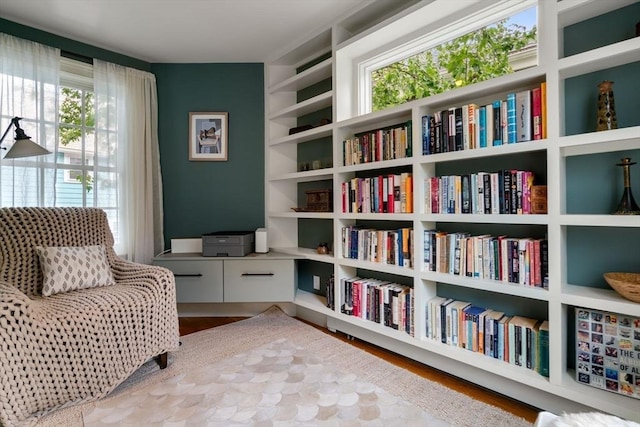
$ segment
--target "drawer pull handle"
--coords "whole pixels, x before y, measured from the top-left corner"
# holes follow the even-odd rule
[[[273,273],[243,273],[240,275],[245,276],[272,276],[275,274]]]
[[[204,275],[200,273],[196,273],[194,274],[174,274],[175,277],[201,277]]]

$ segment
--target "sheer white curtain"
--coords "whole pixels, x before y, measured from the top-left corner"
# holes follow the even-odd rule
[[[51,155],[18,159],[1,159],[0,164],[0,206],[55,206],[55,157],[57,153],[57,128],[59,67],[60,50],[9,35],[0,32],[0,132],[4,132],[13,117],[21,117],[20,125],[31,139],[55,153]],[[15,132],[13,127],[1,145],[8,148],[13,143]],[[2,156],[7,152],[3,150]]]
[[[123,247],[117,249],[119,253],[127,255],[130,260],[143,263],[149,263],[155,254],[164,249],[163,231],[162,190],[157,129],[157,94],[155,76],[150,73],[101,61],[94,60],[94,80],[96,103],[96,141],[98,150],[108,150],[110,155],[96,157],[108,162],[116,162],[118,173],[116,188],[119,208],[117,232],[128,239],[122,239]],[[96,167],[97,174],[102,169],[99,163]]]

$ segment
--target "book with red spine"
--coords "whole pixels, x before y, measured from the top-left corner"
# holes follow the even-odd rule
[[[537,87],[531,90],[532,98],[531,104],[532,114],[533,139],[536,140],[542,139],[542,101],[541,88]]]

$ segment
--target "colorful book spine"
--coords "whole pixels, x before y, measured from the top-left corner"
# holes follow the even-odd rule
[[[542,120],[542,138],[545,139],[547,138],[547,86],[546,82],[542,82],[540,87],[541,89],[541,98]]]
[[[478,110],[478,106],[475,104],[467,104],[468,114],[468,123],[467,132],[469,140],[469,147],[472,149],[478,148],[478,127],[477,122]]]
[[[422,154],[425,155],[432,154],[430,150],[430,142],[431,128],[430,130],[431,122],[431,116],[426,115],[422,117]]]
[[[517,132],[516,109],[516,97],[515,93],[509,93],[506,100],[507,106],[507,125],[508,143],[517,143]]]
[[[502,129],[502,118],[501,114],[502,102],[499,100],[493,102],[492,106],[493,130],[493,145],[498,146],[503,144]]]
[[[531,90],[525,90],[520,92],[516,93],[516,113],[517,135],[517,142],[521,142],[530,141],[532,138],[531,111]]]
[[[458,107],[454,109],[454,151],[460,151],[464,149],[463,130],[464,130],[463,123],[463,111],[462,107]]]
[[[485,107],[485,120],[486,142],[486,146],[494,146],[494,131],[493,108],[493,104],[487,104]]]
[[[483,106],[478,108],[479,114],[479,120],[478,124],[479,130],[479,139],[478,143],[480,148],[484,148],[487,147],[486,118],[487,120],[486,113],[486,108],[487,107]]]
[[[542,139],[542,108],[541,87],[531,89],[531,103],[532,125],[532,134],[533,140],[538,140]]]

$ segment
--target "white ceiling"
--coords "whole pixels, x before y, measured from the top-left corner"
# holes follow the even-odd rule
[[[324,28],[350,11],[376,0],[0,0],[0,17],[12,21],[152,63],[264,62],[275,53],[306,36]]]

